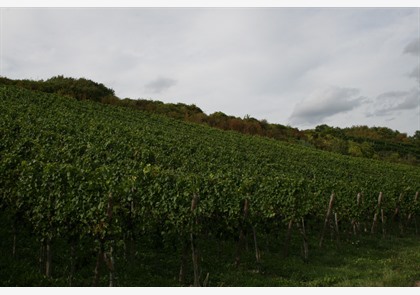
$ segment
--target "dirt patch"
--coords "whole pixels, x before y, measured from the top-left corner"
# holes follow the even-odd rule
[[[415,281],[414,283],[414,287],[420,287],[420,281]]]

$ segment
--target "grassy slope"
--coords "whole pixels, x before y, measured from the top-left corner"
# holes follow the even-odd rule
[[[261,272],[257,272],[253,256],[252,241],[249,241],[249,250],[245,255],[243,264],[238,270],[233,267],[234,242],[226,241],[220,245],[215,241],[210,241],[203,250],[204,254],[203,268],[210,273],[210,286],[217,286],[409,286],[420,278],[419,264],[412,263],[420,260],[420,245],[416,237],[400,239],[391,238],[381,239],[367,237],[344,244],[338,250],[334,242],[326,243],[326,249],[317,249],[317,240],[310,240],[311,254],[309,264],[304,264],[300,256],[300,238],[297,233],[293,236],[291,253],[296,253],[282,259],[282,246],[286,229],[280,229],[277,238],[260,237],[263,250],[263,267]],[[128,136],[132,136],[136,140],[142,140],[132,129],[140,128],[144,134],[152,134],[147,144],[155,147],[159,164],[168,168],[190,169],[194,172],[194,166],[189,164],[167,162],[173,155],[167,153],[168,147],[173,154],[181,156],[182,152],[177,148],[183,138],[182,144],[192,149],[209,142],[213,150],[196,157],[200,161],[205,161],[205,158],[220,157],[237,171],[243,168],[243,163],[251,160],[264,163],[266,172],[280,170],[285,173],[293,173],[296,167],[306,166],[308,160],[316,156],[320,159],[328,160],[329,164],[319,168],[328,170],[328,166],[346,163],[349,158],[290,145],[267,139],[249,137],[230,132],[225,132],[205,127],[123,109],[97,105],[87,102],[63,101],[53,109],[62,111],[51,115],[52,123],[57,117],[68,116],[98,125],[112,116],[117,131],[120,126],[125,126],[121,131]],[[138,245],[139,252],[132,260],[116,262],[119,267],[128,270],[128,274],[119,278],[120,285],[149,286],[177,286],[176,277],[179,265],[179,254],[169,247],[157,248],[145,241]],[[17,260],[6,254],[0,261],[0,285],[67,285],[66,279],[41,279],[36,264],[37,241],[27,232],[23,232],[19,235]],[[90,285],[93,266],[80,260],[81,265],[77,285]],[[0,227],[1,240],[0,247],[1,253],[9,253],[12,241],[10,227]],[[67,264],[60,262],[60,257],[56,254],[54,263],[56,276],[66,273]],[[379,162],[360,159],[353,160],[357,168],[370,171],[369,164]],[[302,160],[295,163],[295,167],[284,167],[285,157]],[[272,158],[279,157],[279,163],[266,163],[264,157],[268,155]],[[208,169],[216,171],[221,167],[212,166],[212,161],[207,161]],[[66,253],[67,250],[58,244],[56,252]],[[247,158],[247,154],[259,153],[256,159]],[[399,165],[383,164],[392,169],[398,169]],[[33,104],[33,108],[45,108],[50,106]],[[8,216],[1,216],[1,223],[5,224]],[[102,282],[106,286],[106,274]],[[237,153],[238,158],[230,159]]]

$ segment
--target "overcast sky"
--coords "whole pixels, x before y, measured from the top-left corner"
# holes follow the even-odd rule
[[[1,76],[18,79],[47,79],[56,75],[87,78],[102,83],[115,90],[117,96],[121,97],[154,99],[166,102],[180,102],[197,105],[208,114],[217,111],[240,117],[247,115],[273,123],[288,124],[303,130],[322,124],[343,127],[357,125],[384,126],[412,135],[415,130],[420,130],[419,55],[420,31],[419,8],[162,8],[1,8]]]

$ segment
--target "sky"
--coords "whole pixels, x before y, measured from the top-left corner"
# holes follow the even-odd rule
[[[46,79],[58,75],[77,78],[83,77],[101,83],[113,89],[118,97],[123,98],[160,100],[164,102],[194,104],[208,114],[218,111],[238,117],[250,116],[258,119],[304,129],[310,129],[322,124],[344,128],[356,125],[381,126],[412,135],[420,126],[420,8],[344,8],[230,7],[190,8],[186,7],[82,8],[6,8],[0,9],[0,75],[14,79]]]

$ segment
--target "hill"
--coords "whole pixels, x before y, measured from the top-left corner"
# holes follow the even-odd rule
[[[329,226],[333,228],[332,236],[349,235],[357,239],[367,234],[397,237],[401,234],[412,235],[417,232],[417,217],[420,213],[418,194],[420,187],[420,167],[345,156],[272,139],[221,130],[136,110],[11,86],[1,85],[0,90],[0,211],[3,228],[12,228],[13,242],[13,256],[17,250],[40,254],[41,268],[47,278],[52,277],[52,248],[65,266],[61,270],[71,281],[76,277],[86,284],[77,274],[81,264],[91,267],[94,286],[108,279],[110,285],[116,284],[116,265],[147,251],[140,247],[146,245],[154,251],[163,248],[180,258],[179,282],[197,285],[204,284],[206,267],[202,262],[209,250],[208,241],[214,240],[220,243],[235,241],[232,259],[239,268],[244,258],[246,236],[255,243],[257,268],[262,271],[257,236],[273,236],[281,230],[289,237],[280,244],[288,253],[292,226],[302,238],[303,260],[308,263],[310,245],[321,236],[320,245]],[[30,242],[25,245],[41,244],[30,251],[16,244],[16,237],[21,231]],[[192,257],[192,269],[189,280],[185,272],[187,257]],[[110,276],[100,276],[102,260]],[[118,275],[123,278],[129,275],[121,268]],[[301,252],[290,246],[291,251]]]
[[[416,165],[420,164],[420,130],[412,136],[384,127],[355,126],[347,128],[342,128],[320,125],[312,130],[303,130],[279,124],[272,124],[264,120],[258,120],[249,116],[242,118],[227,115],[222,112],[218,112],[208,115],[195,105],[165,103],[158,101],[141,99],[135,100],[127,98],[121,99],[115,96],[114,90],[108,88],[103,85],[84,78],[77,79],[58,76],[44,81],[22,80],[13,80],[5,78],[0,78],[0,85],[15,85],[23,88],[73,97],[79,100],[91,100],[107,104],[122,106],[164,115],[176,119],[202,124],[224,130],[231,130],[245,134],[262,136],[335,153],[352,156],[383,160],[388,162],[401,163]]]

